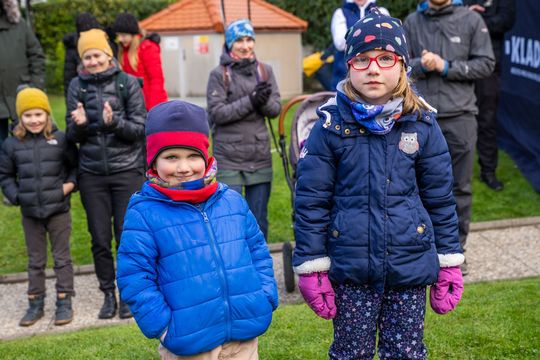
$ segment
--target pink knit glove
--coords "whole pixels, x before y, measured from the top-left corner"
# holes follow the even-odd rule
[[[454,267],[440,268],[437,283],[431,286],[430,293],[430,301],[431,307],[437,314],[445,314],[450,311],[454,310],[461,298],[463,291],[463,277],[459,266],[452,266]]]
[[[303,274],[299,276],[299,281],[298,286],[301,293],[306,302],[313,311],[319,316],[327,320],[334,318],[336,314],[335,298],[335,294],[329,279],[327,272],[316,272],[318,273]]]

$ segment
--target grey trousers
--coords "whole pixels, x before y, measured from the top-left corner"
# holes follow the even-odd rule
[[[28,289],[28,295],[38,295],[45,294],[45,271],[47,260],[47,233],[49,234],[49,238],[51,245],[54,262],[54,270],[56,277],[56,292],[74,294],[74,278],[72,262],[70,251],[71,217],[70,211],[53,215],[45,219],[41,219],[23,216],[22,221],[28,256],[28,276],[29,280]]]
[[[465,249],[467,238],[469,231],[472,209],[472,178],[473,174],[475,145],[477,140],[477,123],[474,114],[467,113],[455,117],[445,118],[439,118],[438,121],[449,148],[452,162],[452,167],[454,179],[453,192],[456,201],[459,224],[459,237],[462,248]]]

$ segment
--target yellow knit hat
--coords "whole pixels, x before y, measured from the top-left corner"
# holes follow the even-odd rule
[[[106,53],[107,55],[112,57],[113,53],[108,41],[108,37],[106,33],[102,30],[98,29],[92,29],[80,33],[77,46],[79,55],[82,59],[84,52],[90,49],[97,49],[102,51]]]
[[[41,90],[37,88],[25,88],[18,92],[16,99],[16,111],[19,118],[26,111],[37,108],[46,111],[50,115],[52,111],[50,105],[47,95]]]

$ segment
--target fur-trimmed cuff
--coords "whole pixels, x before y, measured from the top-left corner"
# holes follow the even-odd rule
[[[299,275],[312,273],[328,271],[330,269],[331,261],[329,257],[323,257],[312,260],[307,261],[298,266],[293,268],[295,273]]]
[[[461,253],[453,253],[451,254],[438,254],[439,263],[442,268],[457,266],[462,264],[465,260],[465,256]]]

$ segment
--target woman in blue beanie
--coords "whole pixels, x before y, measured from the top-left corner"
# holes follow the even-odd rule
[[[267,208],[271,189],[272,171],[272,160],[270,150],[270,139],[264,117],[272,118],[277,116],[281,110],[280,95],[271,66],[258,61],[254,52],[255,42],[255,32],[248,19],[233,21],[226,29],[226,42],[220,60],[220,65],[211,72],[207,87],[207,99],[209,119],[212,126],[213,152],[220,165],[219,181],[225,183],[238,192],[243,193],[266,239],[268,231]]]

